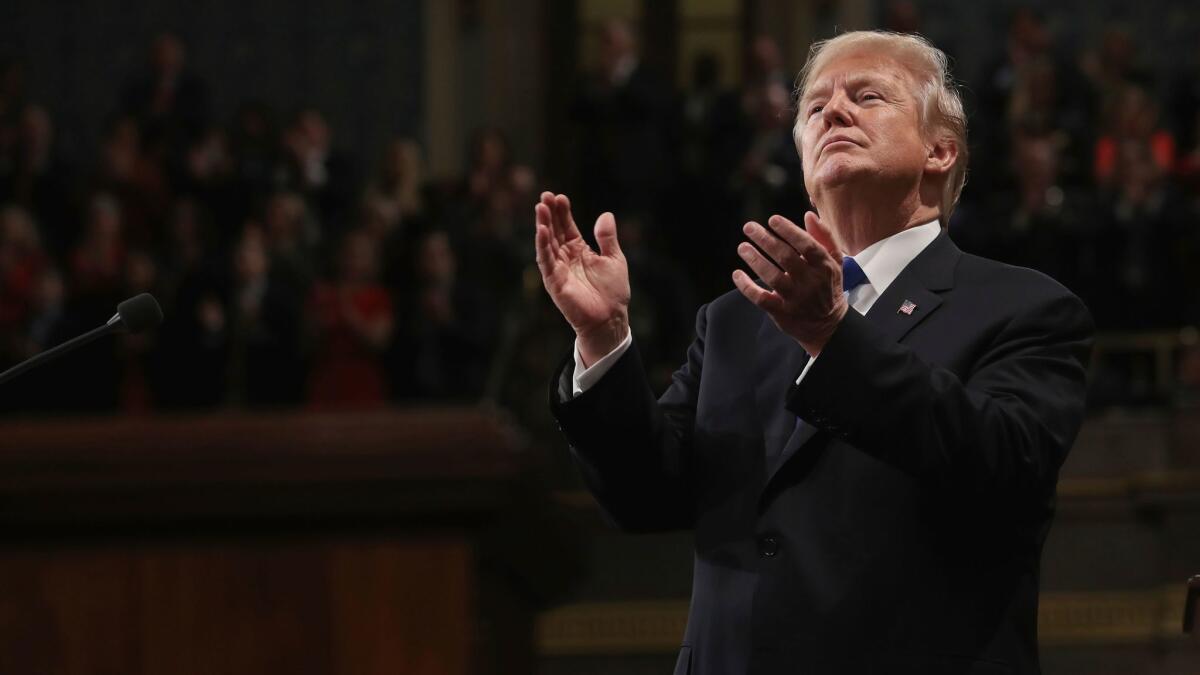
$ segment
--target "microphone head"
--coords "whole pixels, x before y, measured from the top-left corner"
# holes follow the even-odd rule
[[[132,333],[138,333],[158,325],[163,320],[163,313],[156,299],[148,293],[141,293],[118,304],[117,313],[120,322]]]

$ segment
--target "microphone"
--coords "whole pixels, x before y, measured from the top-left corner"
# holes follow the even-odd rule
[[[107,326],[122,325],[131,333],[138,333],[155,326],[163,320],[163,313],[156,299],[148,293],[142,293],[118,304],[117,313],[107,322]]]
[[[140,333],[159,324],[163,318],[162,310],[154,297],[147,293],[142,293],[118,304],[117,313],[105,324],[34,356],[0,374],[0,385],[37,366],[45,363],[108,334],[124,331],[130,333]]]

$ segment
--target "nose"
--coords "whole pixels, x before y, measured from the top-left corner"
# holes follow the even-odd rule
[[[822,109],[821,113],[823,118],[828,126],[851,126],[853,123],[853,117],[851,111],[851,102],[848,96],[842,91],[837,91],[826,103]]]

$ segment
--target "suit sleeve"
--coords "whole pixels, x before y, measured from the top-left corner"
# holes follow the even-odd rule
[[[908,346],[889,341],[870,321],[854,312],[849,312],[803,381],[789,391],[788,406],[794,413],[854,446],[942,488],[1026,503],[1052,494],[1060,468],[1082,423],[1086,390],[1086,366],[1094,327],[1088,311],[1076,297],[1061,291],[1029,305],[1005,324],[964,377],[925,362]]]
[[[698,311],[696,337],[688,351],[687,361],[673,376],[672,384],[662,397],[656,400],[647,380],[636,340],[596,384],[575,398],[569,398],[571,363],[565,363],[551,387],[550,405],[586,483],[608,517],[616,526],[629,531],[649,532],[691,528],[695,518],[690,447],[704,351],[707,306]]]

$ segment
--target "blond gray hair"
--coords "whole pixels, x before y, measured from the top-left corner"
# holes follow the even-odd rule
[[[796,100],[802,102],[816,74],[838,56],[864,52],[891,56],[910,72],[917,85],[919,121],[926,136],[953,141],[957,150],[957,157],[948,175],[940,200],[940,223],[945,228],[958,201],[967,177],[968,152],[967,141],[967,121],[961,96],[950,72],[948,56],[922,36],[877,30],[848,32],[813,44],[807,60],[797,78]],[[802,118],[797,118],[795,134],[798,139]]]

